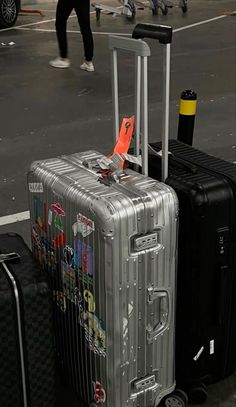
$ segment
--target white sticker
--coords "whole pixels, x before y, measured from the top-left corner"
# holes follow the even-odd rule
[[[43,193],[43,185],[40,181],[40,183],[29,183],[29,191],[33,193]]]
[[[133,302],[132,302],[128,304],[128,316],[130,317],[133,311],[134,306],[133,308]]]
[[[49,209],[48,216],[48,223],[51,227],[52,221],[52,211],[53,210]]]
[[[138,164],[136,165],[142,166],[142,157],[139,155],[138,157],[128,154],[122,154],[122,157],[127,161],[131,163]]]
[[[81,233],[83,237],[85,237],[91,234],[95,229],[94,222],[86,217],[80,213],[77,216],[77,232]],[[75,229],[73,224],[73,228],[75,234]]]
[[[211,340],[210,343],[210,355],[214,354],[214,340]]]
[[[203,345],[197,354],[193,359],[195,361],[197,361],[201,355],[204,349]]]

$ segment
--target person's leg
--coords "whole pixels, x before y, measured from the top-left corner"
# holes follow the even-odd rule
[[[73,4],[72,0],[58,0],[58,2],[56,12],[56,23],[55,23],[58,42],[60,54],[61,58],[67,58],[68,54],[67,37],[66,28],[67,30],[67,20],[73,9]]]
[[[85,59],[87,62],[91,62],[93,58],[93,52],[94,48],[93,39],[92,33],[90,25],[90,0],[76,0],[76,3],[74,7],[77,15],[83,40],[84,47],[84,51]]]

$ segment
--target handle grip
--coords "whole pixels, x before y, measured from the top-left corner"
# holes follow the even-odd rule
[[[168,26],[161,25],[145,24],[137,24],[134,29],[132,35],[132,37],[136,39],[140,39],[147,38],[156,39],[162,44],[171,44],[172,40],[172,27]]]
[[[170,295],[168,291],[159,290],[158,288],[154,289],[153,290],[152,288],[148,290],[148,304],[152,304],[156,301],[160,302],[159,303],[159,310],[160,314],[159,317],[159,322],[154,326],[148,326],[147,331],[147,337],[148,343],[152,343],[155,337],[161,334],[167,328],[169,324],[170,312]]]

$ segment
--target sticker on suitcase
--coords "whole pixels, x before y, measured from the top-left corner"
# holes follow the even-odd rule
[[[78,322],[84,329],[85,337],[88,348],[96,355],[106,357],[106,335],[103,321],[96,316],[95,313],[96,308],[95,301],[93,293],[87,289],[83,289],[83,295],[81,295],[81,289],[79,292],[79,297],[80,299],[78,304],[79,314]]]
[[[94,267],[94,256],[92,247],[88,245],[84,242],[78,239],[75,239],[74,242],[74,259],[73,257],[75,271],[76,270],[77,270],[79,274],[79,276],[83,283],[93,285]]]
[[[106,393],[102,385],[99,381],[95,381],[97,382],[93,382],[94,394],[94,400],[97,404],[101,403],[105,403],[106,399]]]
[[[62,272],[62,276],[64,293],[65,297],[70,301],[74,303],[77,303],[77,296],[78,288],[76,284],[76,274],[75,270],[66,264],[62,261],[61,264]]]
[[[74,223],[72,227],[74,234],[75,237],[79,232],[82,236],[82,237],[86,237],[92,233],[95,229],[94,222],[90,219],[80,213],[78,214],[77,215],[77,222]]]
[[[41,230],[45,231],[46,229],[47,208],[46,204],[41,201],[37,196],[34,196],[33,198],[34,212],[34,222],[39,226]]]
[[[51,209],[53,212],[55,216],[54,217],[54,224],[55,228],[62,232],[63,232],[63,225],[62,218],[65,217],[65,212],[62,207],[60,203],[55,203],[51,204]]]
[[[92,352],[99,356],[106,357],[106,336],[102,320],[99,320],[97,316],[91,312],[85,311],[80,314],[80,323],[82,327],[83,325],[85,332],[85,337],[87,344],[87,345]]]
[[[56,304],[60,309],[64,314],[66,311],[66,301],[63,291],[53,290],[53,299]]]
[[[35,183],[29,183],[29,191],[32,193],[43,193],[44,189],[43,191],[43,186],[42,182],[36,183],[38,182],[33,182]]]

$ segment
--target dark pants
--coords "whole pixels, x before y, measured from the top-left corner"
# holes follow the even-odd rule
[[[90,0],[58,0],[57,8],[56,13],[56,29],[59,47],[60,53],[61,58],[67,58],[68,54],[67,37],[66,28],[67,30],[67,21],[74,8],[77,15],[79,25],[83,40],[85,58],[87,61],[91,61],[93,57],[93,39],[91,30],[90,25]]]

